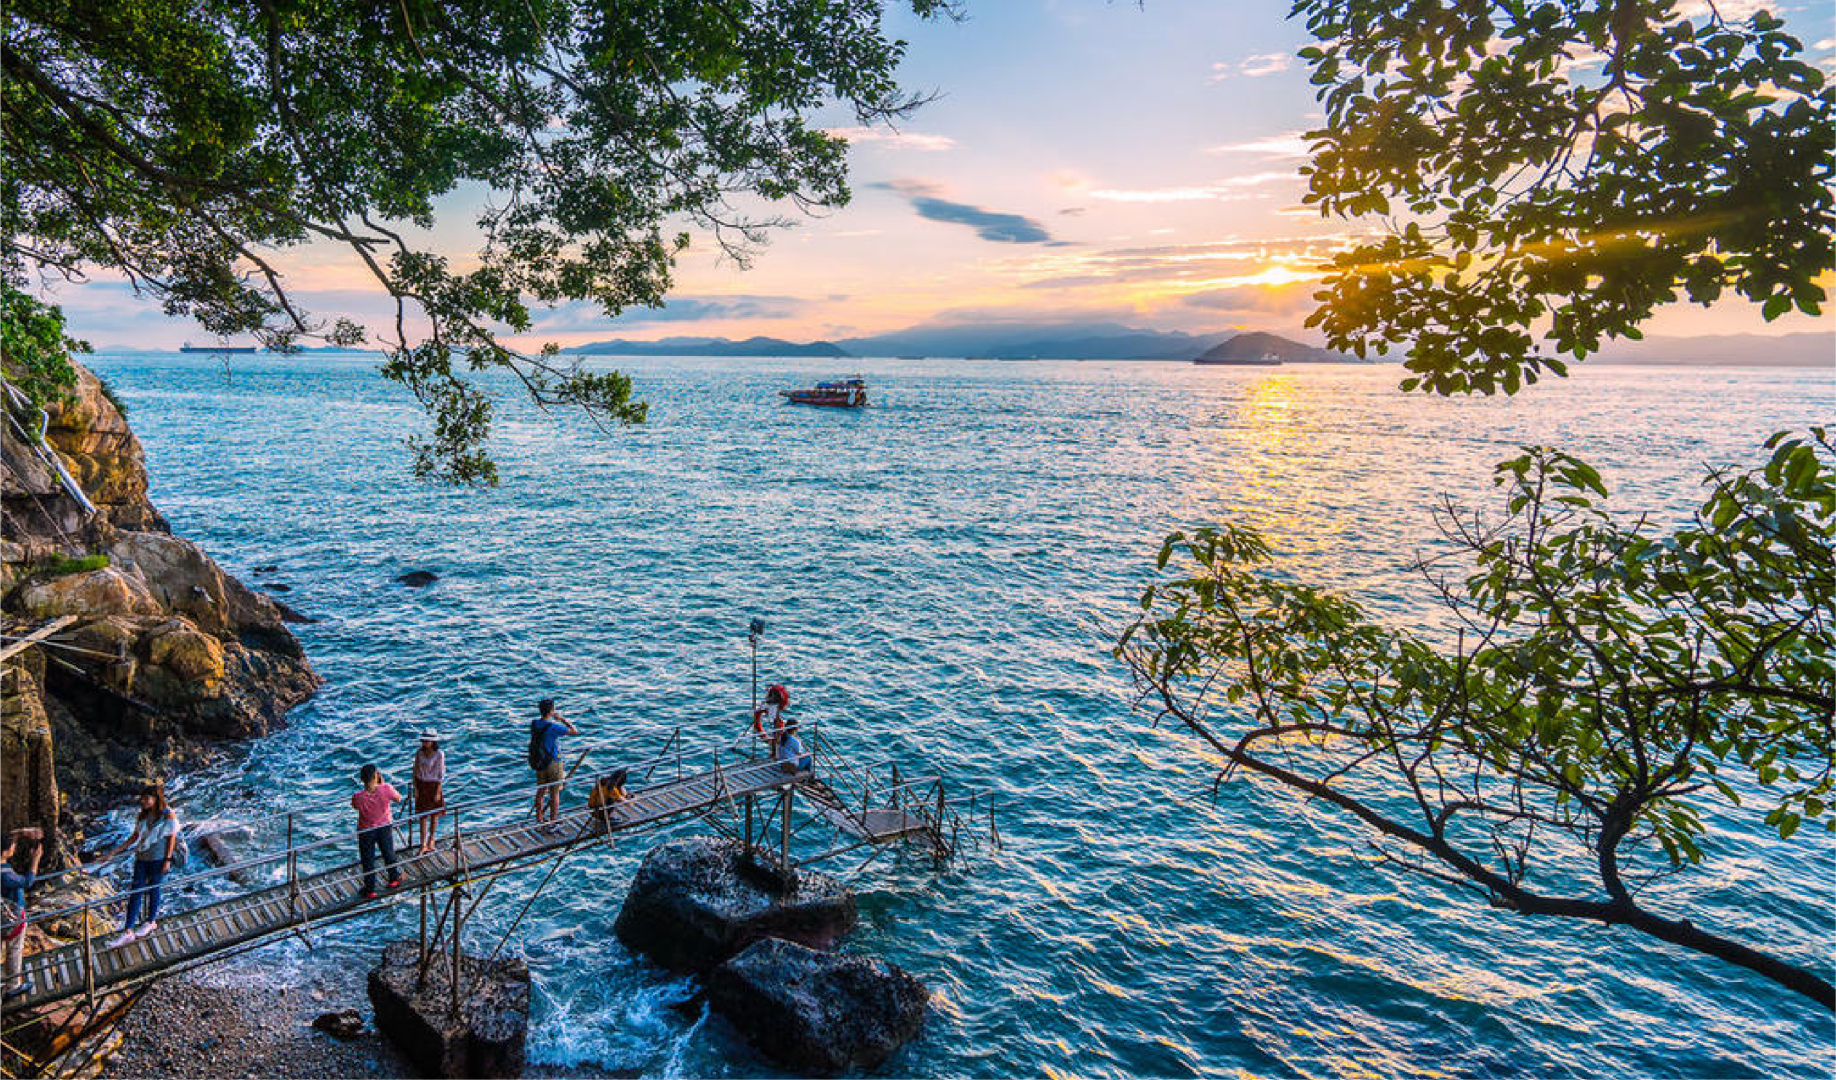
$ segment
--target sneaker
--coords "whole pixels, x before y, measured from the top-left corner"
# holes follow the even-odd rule
[[[392,890],[401,886],[405,880],[403,876],[397,875],[386,883],[385,888]]]
[[[36,988],[30,976],[24,977],[18,984],[4,990],[4,998],[10,999],[31,993]]]
[[[111,948],[118,948],[123,946],[136,940],[138,936],[134,930],[130,928],[122,932],[116,937],[112,939],[107,943],[106,947]]]
[[[156,921],[149,920],[134,931],[134,937],[137,939],[148,937],[157,930],[158,925]]]
[[[374,888],[364,890],[360,895],[365,899],[377,899],[380,895]]]

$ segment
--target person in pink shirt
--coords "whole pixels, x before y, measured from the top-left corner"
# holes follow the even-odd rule
[[[357,813],[357,831],[360,859],[363,871],[362,896],[374,900],[378,895],[375,885],[375,869],[379,852],[389,879],[384,887],[392,890],[402,884],[403,878],[398,870],[393,831],[393,804],[404,797],[384,779],[374,764],[365,764],[359,772],[364,789],[352,795],[351,804]]]

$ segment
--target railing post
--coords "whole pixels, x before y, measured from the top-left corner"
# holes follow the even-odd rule
[[[451,1017],[456,1020],[460,1015],[461,985],[462,939],[461,935],[464,909],[464,890],[465,860],[459,811],[455,808],[453,824],[454,844],[454,881],[452,902],[453,912],[451,967],[449,973],[450,1011]]]
[[[287,876],[289,895],[289,915],[293,918],[298,918],[297,853],[294,848],[294,815],[290,811],[286,817]]]
[[[94,961],[90,911],[85,907],[81,912],[83,927],[83,967],[86,997],[92,1004],[95,992]]]

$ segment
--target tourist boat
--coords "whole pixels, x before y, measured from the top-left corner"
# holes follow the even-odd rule
[[[813,388],[779,391],[792,404],[850,408],[864,407],[867,403],[867,393],[865,381],[857,376],[849,379],[817,383]]]

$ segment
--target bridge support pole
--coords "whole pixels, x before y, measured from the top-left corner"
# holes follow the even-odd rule
[[[754,842],[754,807],[755,797],[751,794],[747,794],[744,800],[744,841],[746,851],[750,852]]]
[[[419,888],[419,946],[417,980],[417,990],[425,987],[430,954],[428,934],[429,899],[429,887],[424,881]]]
[[[791,817],[793,788],[787,784],[783,792],[781,807],[780,842],[780,872],[787,876],[789,871],[789,859],[788,852],[791,827]]]
[[[298,918],[297,855],[293,843],[294,823],[293,813],[288,813],[286,820],[287,874],[289,893],[289,917]]]
[[[94,955],[91,926],[92,918],[89,910],[86,908],[79,913],[83,923],[82,954],[86,1001],[93,1008],[95,989],[94,966]]]
[[[460,1016],[462,996],[462,947],[463,899],[464,887],[456,882],[454,888],[454,903],[452,937],[451,968],[449,974],[450,1002],[450,1014],[455,1021]]]

